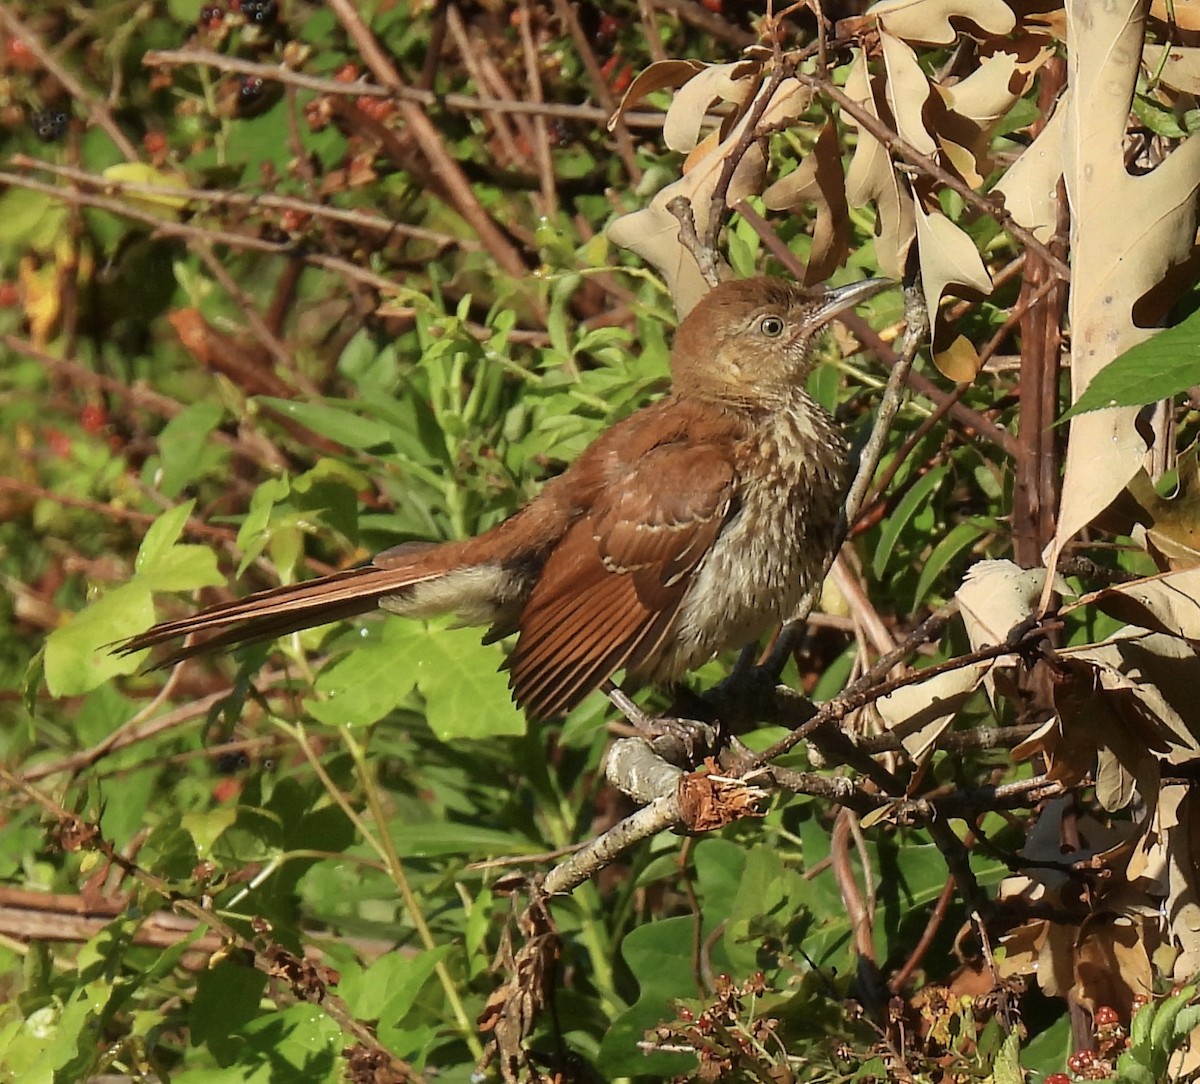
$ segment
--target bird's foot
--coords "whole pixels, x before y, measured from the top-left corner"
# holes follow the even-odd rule
[[[649,715],[622,690],[610,683],[604,690],[612,703],[650,744],[656,754],[670,763],[690,767],[699,763],[717,751],[720,741],[719,727],[702,720],[682,716],[672,712],[656,716]]]

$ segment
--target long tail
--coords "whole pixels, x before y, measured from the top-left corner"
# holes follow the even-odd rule
[[[191,616],[157,624],[149,630],[118,645],[115,651],[125,655],[196,634],[215,633],[177,647],[159,663],[165,666],[196,655],[237,644],[257,642],[376,610],[381,598],[401,593],[409,586],[442,575],[446,569],[415,561],[406,566],[383,568],[374,565],[358,567],[301,583],[262,591],[232,602],[216,605]]]

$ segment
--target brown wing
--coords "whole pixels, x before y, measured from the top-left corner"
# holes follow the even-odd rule
[[[622,485],[611,485],[596,506],[573,525],[549,558],[520,617],[520,635],[510,662],[510,682],[516,701],[537,718],[567,712],[619,668],[636,669],[653,656],[668,633],[695,570],[733,512],[735,497],[734,472],[728,456],[710,446],[673,442],[643,454]]]

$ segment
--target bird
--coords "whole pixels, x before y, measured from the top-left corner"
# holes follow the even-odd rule
[[[126,654],[173,642],[165,666],[204,652],[265,640],[375,610],[417,618],[451,613],[463,624],[490,626],[486,642],[517,635],[506,663],[513,700],[533,719],[564,715],[623,669],[627,689],[647,684],[668,688],[721,651],[750,644],[790,615],[803,593],[815,584],[835,546],[850,460],[848,444],[832,417],[806,390],[816,339],[833,317],[893,284],[874,278],[819,292],[770,276],[722,282],[704,295],[678,326],[670,359],[671,392],[612,425],[520,509],[486,532],[465,540],[403,543],[377,555],[370,564],[254,594],[154,626],[117,647]]]

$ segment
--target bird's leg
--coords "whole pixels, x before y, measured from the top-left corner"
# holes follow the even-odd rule
[[[703,720],[678,716],[673,709],[669,714],[652,716],[643,711],[627,694],[610,680],[606,680],[601,687],[612,704],[622,713],[632,726],[642,734],[660,756],[672,763],[693,765],[716,750],[718,739],[718,729]],[[703,707],[685,688],[681,692]],[[672,708],[680,702],[677,695]]]

